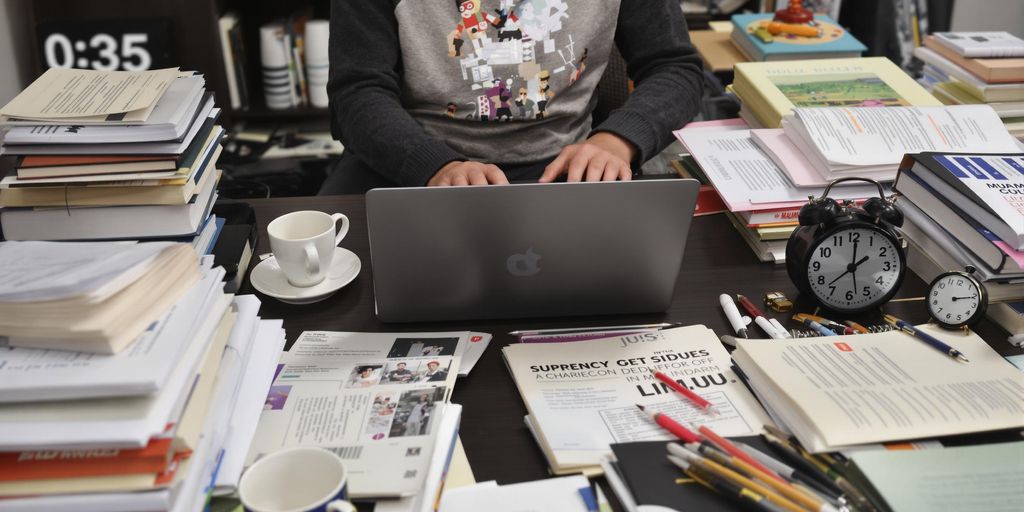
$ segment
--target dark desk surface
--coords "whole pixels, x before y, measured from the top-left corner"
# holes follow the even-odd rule
[[[261,231],[258,253],[270,252],[265,229],[270,220],[290,211],[313,209],[329,213],[342,212],[351,218],[351,230],[342,245],[359,255],[363,263],[362,272],[353,283],[323,302],[304,306],[286,305],[263,295],[261,314],[264,318],[283,318],[290,346],[303,330],[388,332],[476,330],[495,334],[492,344],[469,376],[458,381],[452,401],[465,405],[461,427],[461,437],[477,481],[496,480],[502,485],[548,477],[547,467],[541,452],[523,423],[526,409],[501,358],[500,349],[515,340],[507,332],[519,329],[650,323],[667,321],[706,325],[722,335],[731,332],[717,300],[720,293],[743,294],[758,300],[768,291],[782,291],[793,299],[797,292],[788,277],[784,266],[759,262],[723,214],[695,218],[688,240],[684,262],[671,307],[663,314],[551,319],[535,319],[414,324],[384,324],[374,317],[372,283],[363,196],[337,196],[271,199],[250,201],[255,206]],[[975,330],[1004,356],[1016,350],[1006,342],[1007,334],[986,320]],[[887,311],[914,323],[927,321],[923,302],[895,302],[886,307]],[[926,284],[909,272],[898,297],[922,297]],[[879,323],[876,315],[855,319],[870,323]],[[254,293],[247,282],[242,293]],[[786,317],[777,313],[776,318],[785,323]]]

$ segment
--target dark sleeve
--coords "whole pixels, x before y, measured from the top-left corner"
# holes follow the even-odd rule
[[[675,0],[621,0],[615,41],[627,64],[628,75],[635,82],[635,89],[622,107],[612,112],[607,119],[596,128],[593,132],[611,132],[625,139],[638,148],[638,163],[645,162],[669,145],[673,138],[672,131],[680,128],[697,114],[702,95],[703,85],[702,63],[690,40],[679,2]]]
[[[401,54],[397,23],[394,13],[395,2],[384,0],[365,1],[347,0],[332,0],[329,49],[330,67],[328,89],[332,134],[351,152],[388,179],[405,186],[422,186],[447,162],[466,159],[442,141],[427,134],[402,106],[400,87]]]

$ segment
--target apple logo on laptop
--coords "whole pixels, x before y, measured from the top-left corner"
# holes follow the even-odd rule
[[[524,254],[514,254],[507,259],[507,269],[510,274],[517,277],[527,277],[535,275],[541,271],[538,263],[542,256],[535,253],[531,247]]]

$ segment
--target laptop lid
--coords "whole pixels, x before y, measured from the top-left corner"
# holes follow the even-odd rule
[[[700,185],[694,179],[617,182],[534,184],[491,186],[375,189],[365,195],[374,289],[378,317],[385,322],[446,321],[472,319],[664,312],[671,302]]]

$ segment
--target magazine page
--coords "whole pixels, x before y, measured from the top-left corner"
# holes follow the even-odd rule
[[[413,495],[422,488],[443,409],[451,394],[470,333],[364,333],[309,331],[302,333],[290,351],[284,354],[266,401],[248,457],[247,465],[276,450],[294,446],[317,446],[329,449],[345,459],[351,496],[355,498],[399,497]]]
[[[705,425],[725,436],[756,435],[769,420],[763,410],[732,370],[730,356],[713,331],[700,325],[598,340],[550,344],[513,344],[504,349],[505,358],[544,444],[554,453],[554,461],[560,466],[597,466],[602,455],[610,453],[609,444],[637,441],[674,439],[635,406],[640,403],[652,411],[660,411],[680,423],[693,427]],[[689,400],[654,378],[652,369],[666,374],[713,404],[718,414],[710,414],[697,408]]]

